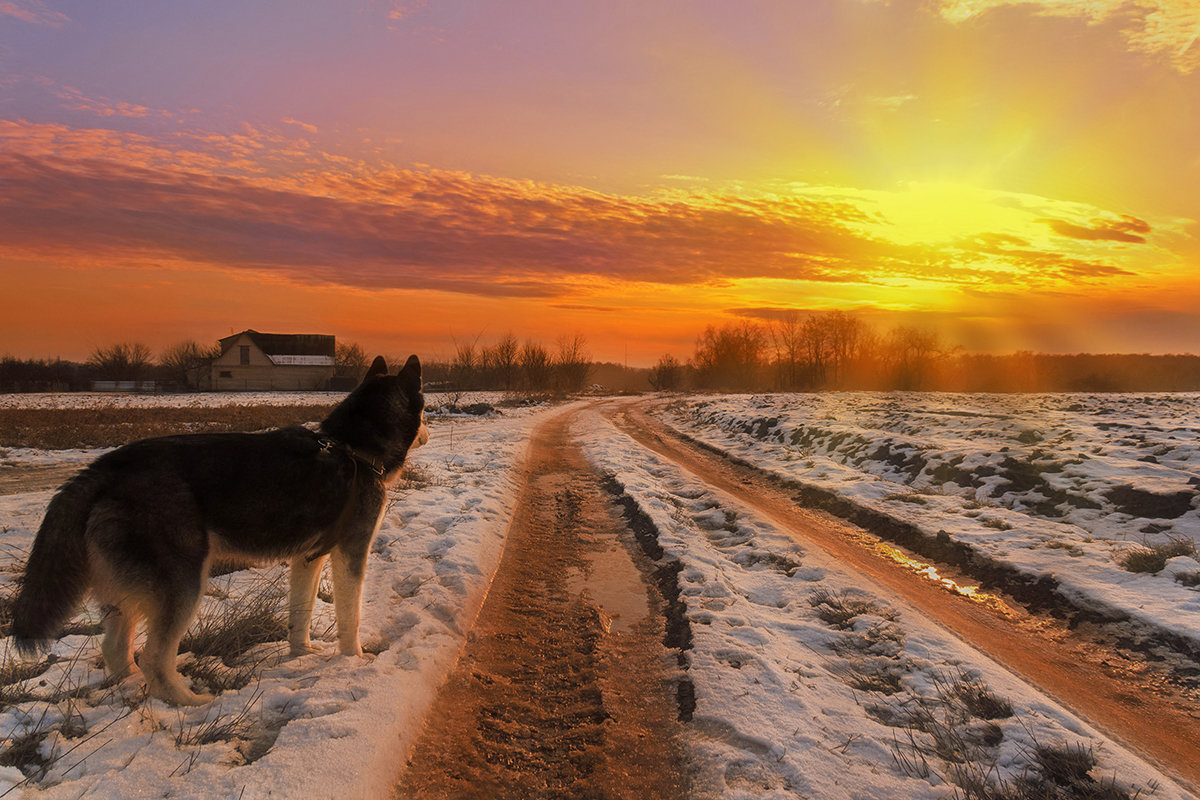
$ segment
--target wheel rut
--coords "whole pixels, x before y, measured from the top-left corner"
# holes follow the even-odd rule
[[[918,578],[911,569],[870,545],[874,538],[841,520],[798,506],[792,490],[765,473],[706,450],[629,404],[608,407],[606,414],[618,427],[648,449],[684,468],[710,485],[759,510],[807,546],[819,547],[875,584],[885,587],[963,639],[1191,786],[1200,788],[1200,721],[1193,690],[1164,679],[1161,669],[1148,659],[1137,663],[1116,663],[1138,658],[1136,653],[1122,653],[1038,614],[1031,614],[1010,597],[1007,604],[980,602],[946,590],[943,584]]]
[[[653,583],[653,567],[641,552],[617,505],[569,437],[570,411],[551,418],[536,429],[531,442],[526,484],[520,496],[497,573],[458,664],[437,696],[393,797],[402,800],[421,798],[583,798],[589,800],[652,798],[666,800],[685,797],[676,695],[680,676],[675,653],[665,646],[664,602]]]

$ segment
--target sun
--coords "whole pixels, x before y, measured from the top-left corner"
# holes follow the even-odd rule
[[[884,219],[883,227],[889,240],[902,245],[947,243],[988,232],[1014,233],[1028,228],[1030,224],[1029,212],[1013,203],[1010,195],[965,183],[937,181],[933,182],[906,182],[896,191],[876,194],[874,198]]]

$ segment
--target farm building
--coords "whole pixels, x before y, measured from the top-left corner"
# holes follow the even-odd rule
[[[212,389],[218,391],[263,390],[323,390],[328,388],[335,369],[335,337],[331,335],[305,334],[271,334],[247,330],[218,340],[222,351],[212,362]]]

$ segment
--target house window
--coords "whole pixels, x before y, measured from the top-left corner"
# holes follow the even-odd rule
[[[250,365],[250,346],[244,345],[240,347],[240,365]]]
[[[231,371],[219,371],[219,378],[232,378],[233,376]]]

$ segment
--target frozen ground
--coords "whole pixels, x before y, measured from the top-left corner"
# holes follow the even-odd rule
[[[1090,750],[1095,757],[1094,777],[1134,793],[1156,786],[1155,798],[1189,797],[1152,768],[984,656],[961,643],[898,600],[865,585],[824,554],[804,550],[753,511],[644,448],[592,412],[576,431],[595,466],[615,479],[653,524],[665,562],[676,562],[684,616],[691,632],[686,671],[695,688],[695,711],[686,733],[697,776],[694,797],[735,800],[782,800],[786,798],[944,798],[952,795],[950,780],[987,779],[997,785],[1039,775],[1037,754],[1064,747]]]
[[[686,674],[696,692],[686,743],[697,774],[697,798],[950,798],[950,779],[1038,777],[1038,753],[1067,746],[1093,753],[1097,778],[1167,800],[1189,796],[1144,763],[898,601],[868,587],[818,553],[803,551],[762,517],[635,444],[593,412],[584,411],[573,430],[598,468],[612,475],[655,527],[664,560],[678,562],[683,616],[691,635]],[[0,795],[36,798],[384,798],[441,680],[454,661],[499,560],[529,434],[546,412],[544,408],[504,409],[501,416],[432,418],[432,442],[414,454],[407,477],[396,490],[368,565],[361,638],[375,656],[362,660],[334,656],[332,607],[320,600],[313,631],[324,652],[287,661],[282,642],[257,645],[231,667],[183,655],[181,666],[221,678],[247,667],[254,677],[207,708],[180,710],[142,697],[140,681],[104,687],[91,609],[34,674],[0,689],[0,736],[5,748],[24,741],[32,755],[49,763],[46,776],[30,787],[17,767],[0,767]],[[863,491],[854,498],[905,511],[927,507],[886,497],[922,490],[897,476],[855,470],[851,481],[835,458],[812,452],[789,461],[783,444],[697,416],[707,410],[781,417],[768,398],[690,399],[675,406],[675,423],[745,457],[760,455],[768,468],[826,471],[832,485]],[[1082,531],[1079,521],[1030,516],[1015,503],[977,500],[950,491],[919,496],[943,517],[1003,551],[1002,532],[966,512]],[[0,496],[0,591],[9,591],[52,492]],[[213,579],[203,616],[220,620],[281,589],[280,569],[239,571]],[[949,444],[929,421],[908,435],[910,445]],[[1058,548],[1032,547],[1034,553],[1081,562]],[[956,436],[973,448],[980,442],[975,425]],[[63,458],[76,463],[90,456],[76,450]]]
[[[1110,616],[1127,617],[1183,637],[1200,651],[1200,589],[1190,584],[1200,578],[1200,566],[1193,554],[1174,557],[1158,574],[1129,572],[1118,563],[1131,548],[1182,541],[1193,547],[1200,539],[1200,394],[1101,395],[967,395],[928,393],[832,393],[828,394],[695,397],[667,402],[662,418],[691,437],[785,478],[831,490],[856,503],[916,526],[929,535],[944,534],[1026,574],[1052,576],[1072,600]]]
[[[164,797],[181,798],[383,798],[446,671],[452,665],[498,562],[530,429],[541,416],[532,410],[508,410],[502,418],[453,418],[433,421],[431,443],[413,454],[407,477],[395,491],[368,563],[361,634],[366,648],[377,653],[364,660],[335,656],[332,606],[320,599],[312,629],[324,652],[292,660],[284,659],[284,643],[261,644],[237,661],[258,675],[242,688],[223,692],[212,707],[182,710],[142,697],[140,680],[105,688],[97,662],[98,639],[85,627],[98,613],[89,608],[78,633],[62,639],[36,675],[2,690],[10,705],[0,712],[0,739],[7,746],[32,734],[32,750],[51,765],[38,787],[15,790],[33,798],[97,798]],[[0,496],[0,590],[9,591],[52,492]],[[211,620],[238,613],[252,596],[281,601],[287,583],[281,568],[241,571],[213,579],[200,616]],[[25,780],[20,769],[0,766],[0,797]],[[200,665],[224,674],[232,671],[213,663]]]

